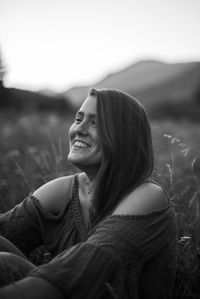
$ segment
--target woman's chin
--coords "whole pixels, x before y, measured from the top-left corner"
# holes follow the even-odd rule
[[[82,169],[82,167],[86,166],[87,162],[86,164],[85,157],[84,159],[79,156],[78,158],[77,155],[71,154],[69,154],[68,157],[68,161],[75,166],[80,169]]]
[[[81,157],[77,158],[79,157],[74,157],[74,155],[68,155],[68,161],[76,167],[82,171],[88,173],[95,173],[95,175],[98,171],[100,165],[98,164],[100,163],[95,164],[97,163],[92,164],[88,163],[86,159],[81,159]]]
[[[83,157],[79,154],[75,153],[69,153],[68,157],[68,161],[74,164],[77,163],[83,163],[85,159],[85,157]]]

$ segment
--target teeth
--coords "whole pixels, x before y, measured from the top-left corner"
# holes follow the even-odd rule
[[[76,141],[74,144],[74,146],[86,148],[88,146],[84,143],[79,141]]]

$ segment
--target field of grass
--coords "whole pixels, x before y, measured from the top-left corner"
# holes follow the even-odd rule
[[[174,291],[174,298],[198,298],[200,295],[200,287],[198,284],[200,277],[200,156],[199,152],[200,146],[200,123],[193,123],[182,121],[177,122],[169,120],[152,122],[152,128],[155,156],[155,167],[153,178],[166,187],[171,196],[174,203],[177,214],[178,228],[178,260],[176,281]],[[68,144],[68,130],[72,119],[67,119],[63,116],[45,113],[16,115],[14,112],[0,112],[0,154],[1,158],[0,163],[0,213],[6,211],[22,200],[32,191],[51,179],[77,171],[67,162]]]

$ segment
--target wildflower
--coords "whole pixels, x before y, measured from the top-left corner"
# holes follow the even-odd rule
[[[182,153],[180,154],[184,154],[182,155],[186,157],[189,151],[189,149],[187,148],[182,149],[180,152]]]
[[[172,138],[172,136],[168,134],[164,134],[163,136],[170,139]]]
[[[179,239],[178,243],[185,243],[190,241],[191,239],[191,237],[187,236],[183,236]]]
[[[199,157],[195,157],[192,162],[191,165],[192,170],[193,172],[196,176],[200,176],[200,158]]]
[[[179,139],[175,137],[174,136],[171,140],[171,142],[172,144],[180,142],[180,139]]]

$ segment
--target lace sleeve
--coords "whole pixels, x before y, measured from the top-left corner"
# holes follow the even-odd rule
[[[37,216],[37,211],[33,202],[33,199],[30,194],[22,203],[15,206],[14,208],[3,214],[0,214],[0,235],[6,238],[10,241],[16,246],[27,256],[28,256],[31,251],[42,244],[42,238],[41,231],[39,225],[39,220]]]
[[[101,224],[99,226],[86,241],[78,244],[64,251],[56,257],[50,262],[33,270],[29,275],[43,278],[48,281],[58,289],[62,293],[64,297],[76,299],[83,298],[97,298],[101,299],[106,298],[126,298],[127,286],[129,287],[128,274],[132,274],[133,278],[131,281],[131,294],[135,295],[127,298],[134,298],[137,291],[136,283],[138,273],[143,263],[143,261],[139,250],[133,246],[127,235],[127,228],[131,224],[108,219]]]
[[[34,269],[29,275],[42,278],[48,281],[60,291],[64,298],[72,298],[74,299],[85,298],[89,299],[118,298],[124,299],[123,284],[124,284],[123,275],[123,267],[120,258],[100,246],[87,243],[79,243],[61,253],[50,262]]]
[[[44,278],[60,290],[64,297],[73,299],[86,298],[138,298],[138,290],[143,288],[143,284],[139,285],[138,278],[145,286],[148,281],[148,287],[144,294],[149,294],[149,298],[155,298],[154,294],[156,293],[156,298],[163,298],[163,294],[168,294],[172,288],[175,270],[176,247],[176,227],[174,221],[174,214],[171,207],[164,210],[155,212],[147,215],[131,216],[110,215],[101,222],[97,226],[85,242],[79,243],[73,247],[64,251],[50,262],[33,270],[29,275]],[[171,296],[165,295],[166,299]],[[147,265],[146,272],[143,272]]]

